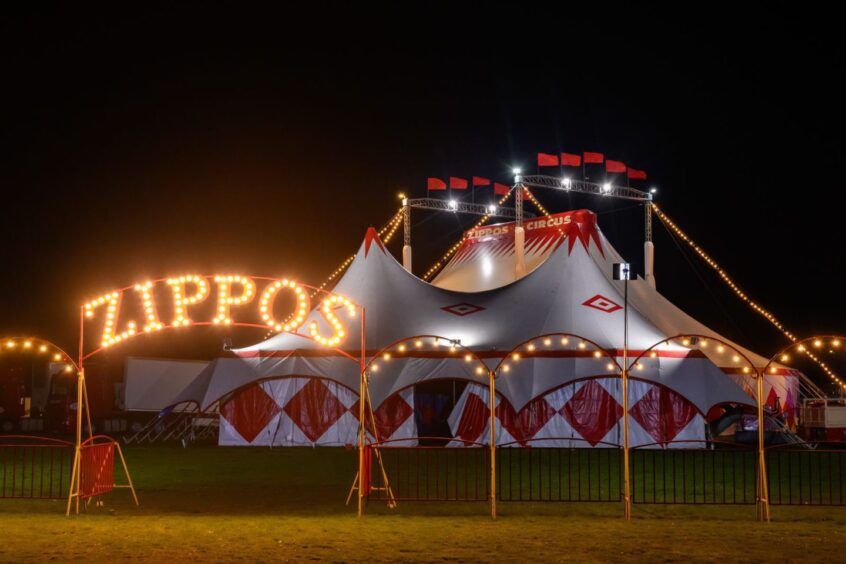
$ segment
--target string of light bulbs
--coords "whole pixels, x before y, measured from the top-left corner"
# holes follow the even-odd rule
[[[798,338],[790,331],[771,313],[755,302],[747,293],[743,291],[717,262],[670,219],[656,204],[652,203],[652,208],[655,214],[670,231],[686,243],[710,267],[716,272],[727,286],[732,289],[737,297],[774,326],[792,342],[797,342]],[[799,349],[812,360],[834,381],[846,389],[843,383],[827,364],[805,347]]]
[[[384,244],[388,244],[402,223],[403,217],[402,208],[399,208],[386,224],[381,227],[377,233]],[[346,270],[355,258],[356,254],[352,254],[343,261],[316,289],[312,291],[309,297],[313,298],[329,284]],[[280,323],[280,327],[288,324],[295,314],[293,312],[289,317]],[[266,339],[275,333],[270,331],[265,336]]]
[[[752,300],[746,293],[742,291],[728,274],[698,245],[684,232],[664,213],[653,203],[653,210],[658,218],[674,233],[689,245],[723,280],[735,293],[738,297],[777,328],[791,341],[795,343],[798,339],[794,334],[785,328],[775,316]],[[816,363],[830,379],[846,390],[846,385],[828,366],[825,362],[805,347],[800,346],[798,350]],[[537,200],[531,192],[527,189],[525,193],[540,212],[546,215],[550,215],[549,211]]]
[[[378,232],[380,239],[386,244],[390,241],[393,236],[402,222],[402,208],[400,208]],[[340,266],[335,269],[317,288],[310,297],[314,297],[318,292],[322,290],[332,281],[345,271],[348,266],[352,263],[355,258],[356,254],[352,254],[343,261]]]

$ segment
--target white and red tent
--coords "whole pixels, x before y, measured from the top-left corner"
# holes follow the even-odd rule
[[[622,282],[611,280],[612,263],[623,261],[599,229],[594,213],[582,210],[525,221],[528,274],[515,280],[512,224],[490,226],[468,233],[462,246],[432,285],[404,270],[385,248],[374,230],[370,228],[355,258],[333,291],[363,306],[366,312],[366,358],[371,358],[394,341],[419,335],[435,335],[460,342],[494,368],[514,347],[531,338],[552,333],[571,333],[596,344],[622,361],[623,335]],[[359,363],[303,337],[283,332],[253,346],[235,351],[236,358],[216,359],[179,397],[180,401],[195,401],[203,410],[222,401],[222,444],[335,444],[353,442],[359,379]],[[618,444],[622,411],[617,372],[603,359],[576,347],[576,338],[570,347],[560,347],[526,356],[497,378],[497,417],[503,424],[503,442],[522,444],[568,439],[588,444]],[[641,444],[704,438],[703,416],[720,404],[755,404],[745,384],[744,361],[728,347],[687,347],[673,341],[655,347],[656,356],[645,356],[633,377],[629,400],[632,435]],[[444,379],[469,381],[449,420],[455,435],[470,394],[488,382],[460,354],[410,348],[371,374],[370,391],[382,439],[415,440],[413,388],[424,381]],[[641,279],[629,282],[629,360],[665,338],[683,334],[723,338],[681,311]],[[359,319],[337,310],[347,328],[343,349],[356,358],[361,337]],[[796,394],[795,376],[782,371],[768,377],[767,395],[773,386]],[[243,402],[261,401],[263,414],[253,422],[248,408],[227,407],[226,403],[239,402],[248,389],[253,389]],[[326,335],[332,332],[316,307],[306,321],[316,321]],[[766,365],[766,359],[735,345],[757,368]],[[485,443],[486,432],[461,439]],[[293,379],[283,387],[277,381],[282,379]],[[591,414],[600,407],[604,416]]]

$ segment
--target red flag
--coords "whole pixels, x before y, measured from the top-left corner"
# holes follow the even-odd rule
[[[498,183],[494,183],[494,191],[495,195],[504,195],[508,194],[510,190],[509,186]]]
[[[645,171],[636,169],[629,167],[627,170],[627,177],[630,179],[636,179],[645,180],[647,179],[647,175]]]
[[[427,180],[427,190],[446,190],[446,183],[438,178],[429,177]]]
[[[530,197],[528,189],[524,188],[519,192],[520,199],[525,201],[530,199]]]
[[[537,162],[538,166],[558,166],[559,164],[558,156],[550,154],[542,153],[537,153]]]
[[[472,184],[474,187],[477,186],[490,186],[491,182],[490,179],[485,178],[476,176],[472,176]]]
[[[561,153],[561,164],[565,166],[581,166],[581,162],[582,158],[580,155],[565,153]]]
[[[449,177],[449,187],[452,189],[468,189],[468,180],[457,177]]]
[[[602,153],[588,152],[583,152],[584,160],[584,164],[599,164],[603,163],[604,159],[604,155]]]
[[[623,162],[611,160],[606,160],[606,171],[613,173],[622,173],[626,172],[627,168]]]

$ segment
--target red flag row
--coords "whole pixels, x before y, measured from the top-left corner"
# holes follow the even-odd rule
[[[606,171],[610,173],[626,173],[629,179],[636,179],[647,180],[647,175],[645,171],[631,168],[626,166],[623,162],[614,160],[606,159],[603,153],[591,152],[583,152],[582,155],[562,152],[563,153],[557,154],[537,153],[537,164],[539,167],[558,166],[569,166],[578,167],[583,164],[600,164],[605,163]]]
[[[470,184],[474,187],[481,186],[491,186],[491,180],[487,178],[477,176],[473,176],[471,181],[458,177],[449,177],[448,183],[439,178],[432,177],[427,178],[427,190],[432,191],[446,190],[447,188],[461,190],[466,190]],[[506,195],[510,189],[509,186],[497,183],[493,183],[494,189],[494,193],[498,195]]]

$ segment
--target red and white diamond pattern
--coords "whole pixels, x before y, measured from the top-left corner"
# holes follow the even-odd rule
[[[221,407],[219,444],[223,446],[249,446],[344,445],[356,443],[358,428],[358,395],[334,381],[317,378],[284,378],[254,384],[237,393]],[[390,398],[375,412],[377,429],[380,433],[391,433],[379,439],[415,437],[414,420],[412,416],[413,389],[409,388]],[[396,444],[410,445],[413,441],[400,441]]]
[[[358,426],[358,396],[350,390],[332,381],[316,378],[284,378],[251,385],[237,392],[221,408],[219,444],[245,446],[343,445],[356,443]],[[566,385],[533,400],[517,413],[508,402],[497,396],[495,411],[497,444],[505,446],[564,447],[609,447],[622,443],[620,380],[615,378],[595,378]],[[630,380],[629,438],[631,446],[699,447],[704,439],[704,419],[689,402],[667,389],[646,382]],[[471,382],[466,388],[448,420],[455,439],[450,447],[489,442],[488,388]],[[374,413],[380,440],[393,439],[392,445],[412,446],[416,444],[416,428],[413,415],[413,388],[408,388],[384,401]]]
[[[496,410],[497,422],[496,434],[497,444],[506,446],[561,447],[613,447],[622,443],[622,414],[620,380],[615,378],[595,378],[566,385],[535,399],[515,415],[512,406],[498,398]],[[646,382],[630,380],[629,441],[631,446],[694,448],[702,447],[705,436],[705,424],[703,418],[690,403],[671,391]],[[487,407],[488,388],[477,384],[468,384],[449,419],[450,426],[456,439],[449,446],[461,446],[472,442],[489,444],[489,413]]]
[[[585,301],[582,305],[593,308],[606,313],[612,313],[623,308],[611,299],[598,294]]]

